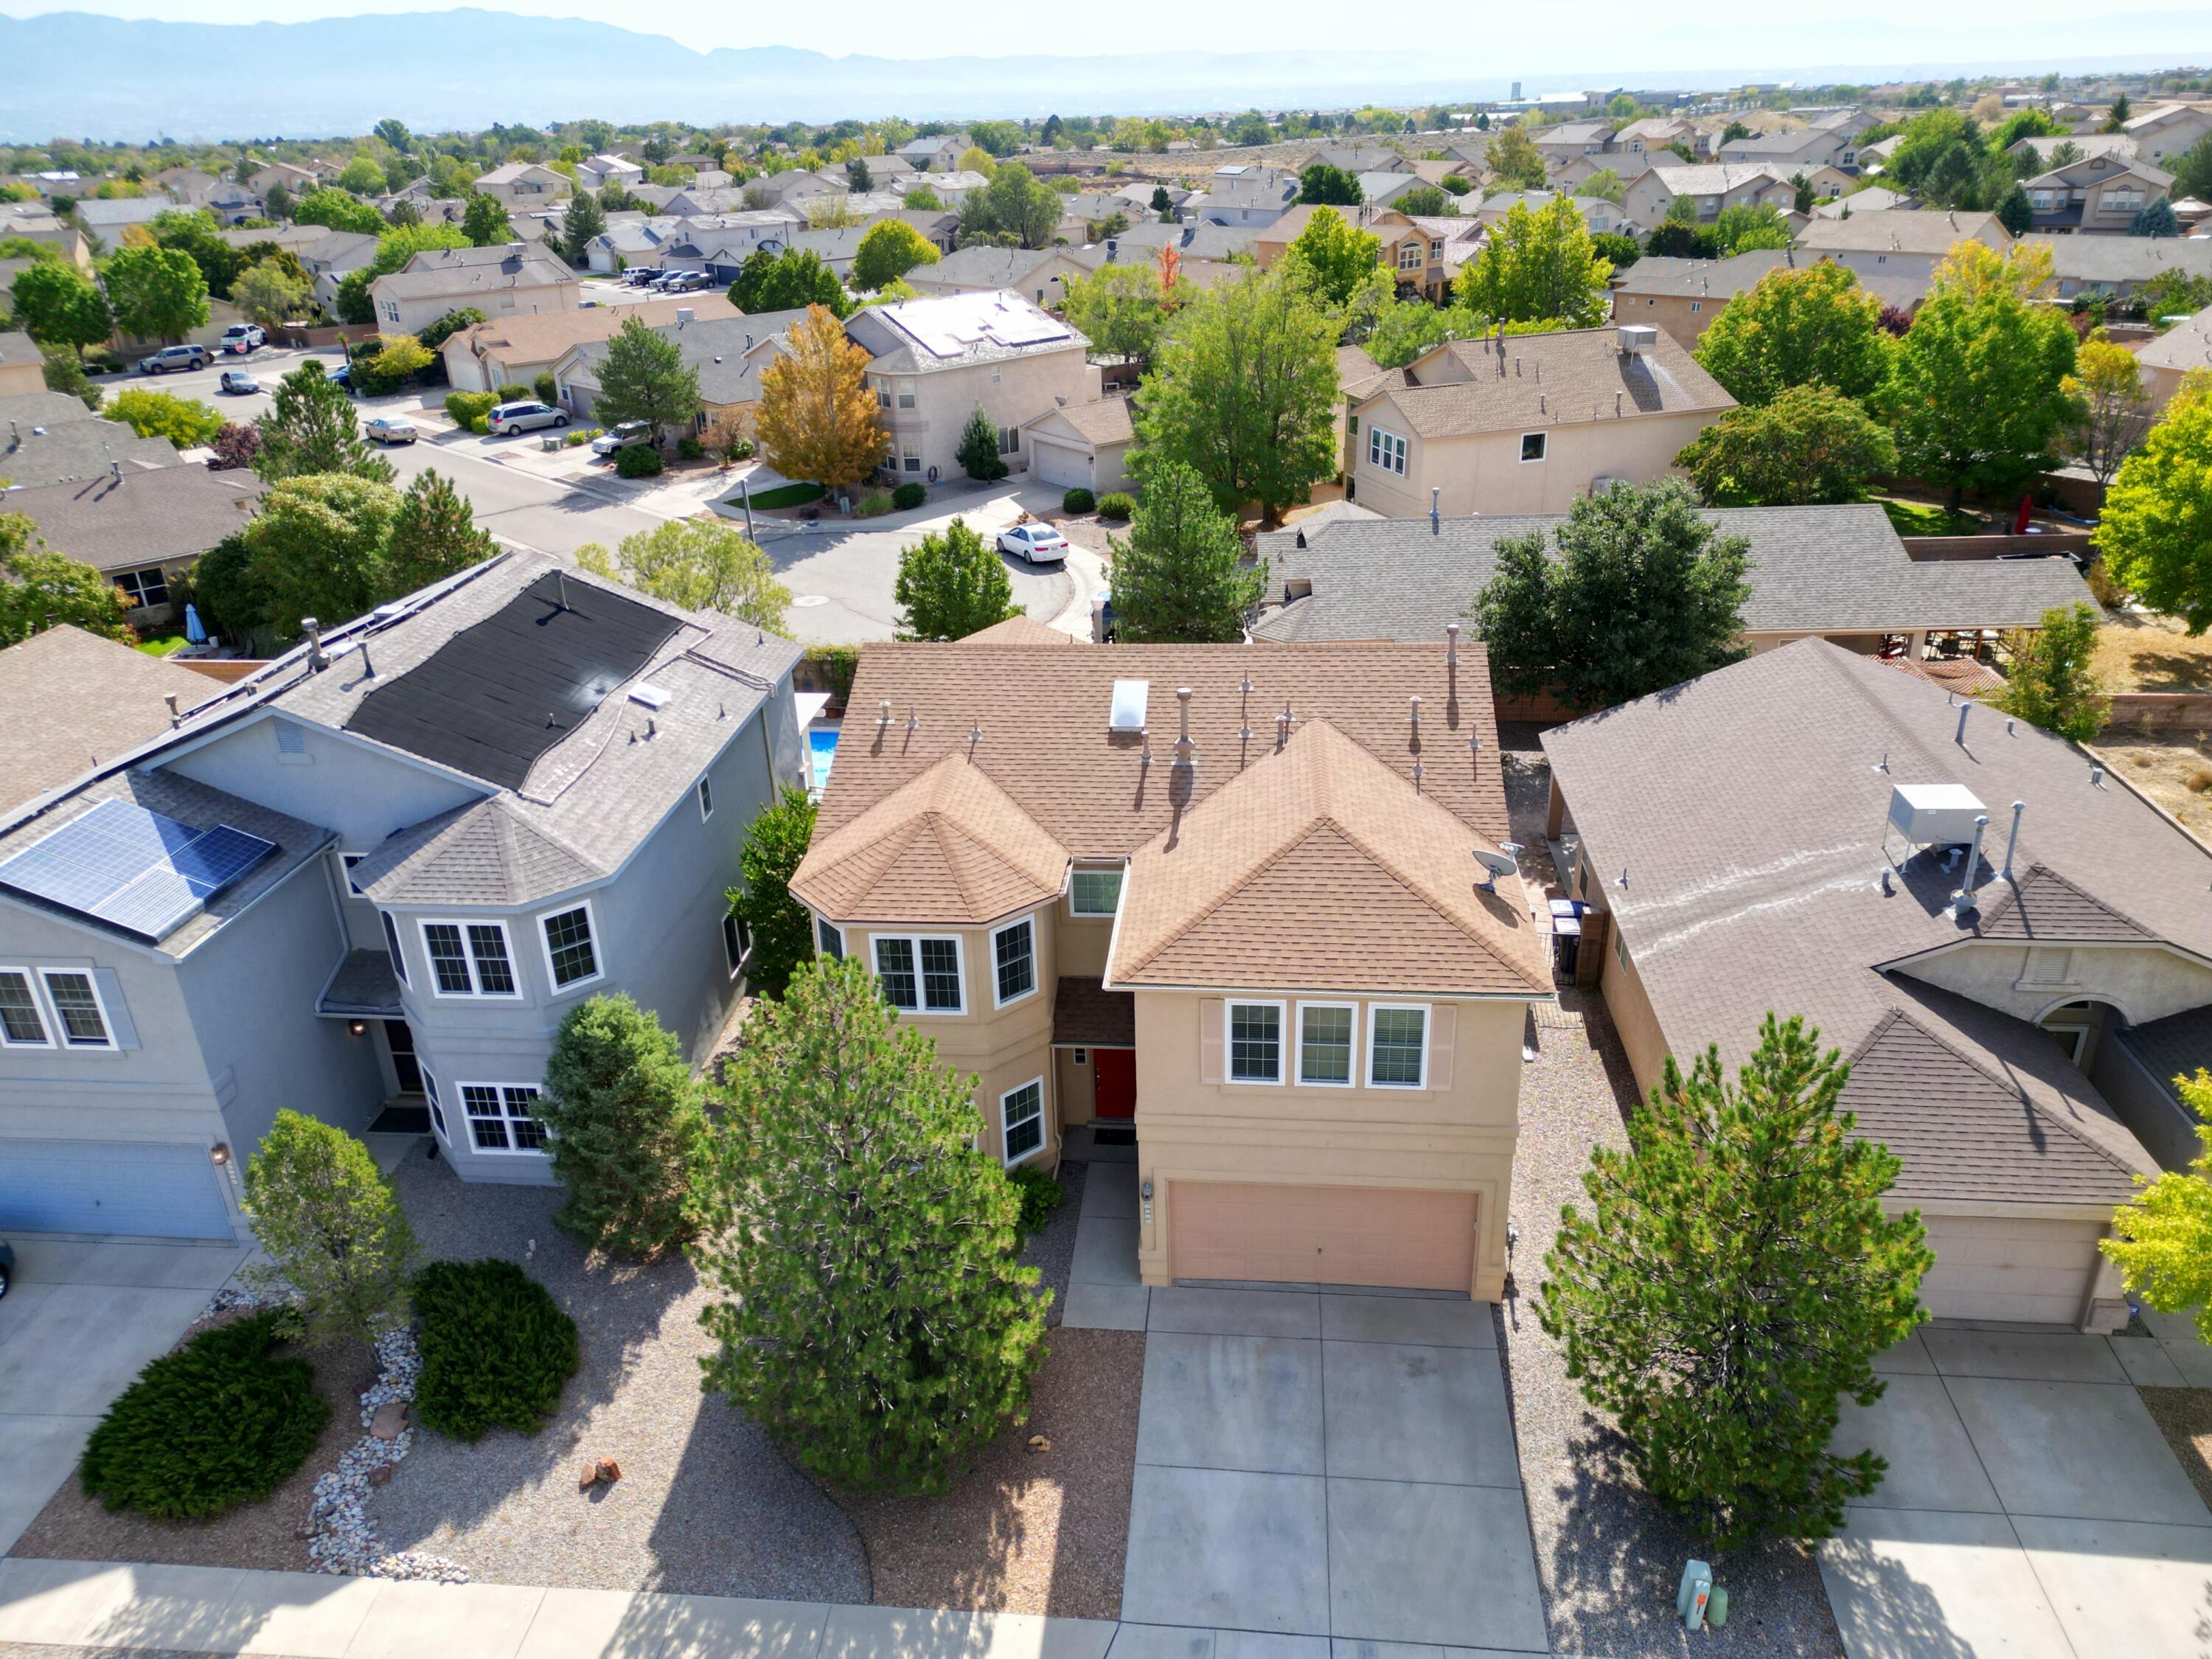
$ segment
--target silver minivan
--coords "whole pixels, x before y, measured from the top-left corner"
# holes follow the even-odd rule
[[[534,399],[501,404],[491,410],[486,420],[489,434],[497,436],[546,428],[566,428],[571,422],[568,414]]]

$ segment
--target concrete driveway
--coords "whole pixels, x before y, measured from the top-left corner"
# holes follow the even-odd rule
[[[1118,1653],[1132,1626],[1181,1626],[1235,1632],[1545,1652],[1548,1644],[1494,1329],[1487,1305],[1412,1296],[1176,1288],[1152,1291]],[[1179,1636],[1159,1631],[1161,1651],[1179,1651]]]
[[[2212,1516],[2143,1406],[2136,1386],[2212,1386],[2212,1356],[2173,1321],[2154,1340],[1925,1328],[1878,1363],[1889,1390],[1871,1409],[1845,1405],[1835,1445],[1846,1451],[1870,1446],[1889,1460],[1889,1474],[1873,1498],[1852,1504],[1844,1533],[1821,1550],[1822,1572],[1850,1659],[2203,1659],[2212,1651]]]
[[[0,1554],[4,1554],[74,1468],[87,1436],[110,1404],[148,1362],[169,1349],[250,1252],[242,1245],[76,1242],[17,1237],[15,1282],[0,1304]]]

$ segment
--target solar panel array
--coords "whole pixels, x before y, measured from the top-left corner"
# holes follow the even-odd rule
[[[157,941],[204,908],[205,902],[276,851],[276,843],[227,825],[200,830],[122,800],[111,798],[0,864],[0,884]]]

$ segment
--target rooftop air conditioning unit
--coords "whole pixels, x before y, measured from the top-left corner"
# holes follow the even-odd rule
[[[1624,355],[1647,356],[1656,349],[1657,330],[1654,325],[1623,325],[1618,331],[1620,348]]]
[[[1987,811],[1968,788],[1956,784],[1903,784],[1893,787],[1888,816],[1889,826],[1898,831],[1907,843],[1916,846],[1965,845],[1976,840],[1976,819]]]

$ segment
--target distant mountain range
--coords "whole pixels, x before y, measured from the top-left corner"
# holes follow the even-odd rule
[[[1503,97],[1516,77],[1529,89],[1599,85],[1714,87],[1754,80],[1872,80],[1899,76],[2151,69],[2212,57],[2212,12],[2151,12],[2008,31],[1996,59],[1988,37],[1935,21],[1907,39],[1846,16],[1751,33],[1685,24],[1595,45],[1560,30],[1557,44],[1503,61],[1478,45],[1389,52],[1293,50],[1231,53],[1176,52],[1082,57],[839,58],[776,46],[697,52],[673,40],[588,21],[465,9],[252,25],[182,24],[72,13],[0,18],[0,142],[37,143],[58,136],[139,142],[164,135],[185,141],[360,134],[386,115],[423,131],[483,128],[496,121],[538,125],[586,116],[620,121],[822,121],[897,113],[916,119],[1042,117],[1052,112],[1147,113]],[[1867,61],[1908,46],[1914,57]]]

